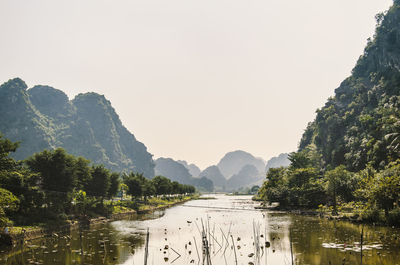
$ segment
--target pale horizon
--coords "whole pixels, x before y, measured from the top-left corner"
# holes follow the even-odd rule
[[[373,37],[375,26],[375,15],[390,8],[391,0],[378,1],[364,0],[327,2],[314,0],[298,1],[203,1],[199,2],[175,0],[166,2],[160,0],[142,1],[71,1],[65,2],[42,0],[33,2],[19,1],[1,1],[0,6],[0,27],[3,37],[0,47],[0,83],[19,76],[30,87],[37,85],[48,85],[63,91],[72,99],[77,94],[92,91],[104,95],[112,104],[124,125],[140,141],[144,143],[155,158],[167,157],[196,164],[202,169],[215,164],[229,151],[242,150],[268,161],[271,157],[296,150],[302,134],[308,123],[314,119],[316,109],[321,108],[343,80],[349,76],[369,37]]]

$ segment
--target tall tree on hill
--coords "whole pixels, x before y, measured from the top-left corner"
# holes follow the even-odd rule
[[[17,142],[12,142],[8,139],[4,138],[2,134],[0,132],[0,172],[14,169],[16,166],[16,161],[12,158],[9,156],[11,152],[15,152],[19,145],[19,143]]]

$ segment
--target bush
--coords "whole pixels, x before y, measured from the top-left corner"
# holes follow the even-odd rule
[[[371,208],[368,208],[364,209],[361,213],[361,219],[366,222],[374,223],[378,223],[382,221],[382,215],[380,210],[375,207]]]
[[[400,226],[400,208],[396,208],[392,210],[391,210],[388,215],[387,220],[388,224],[394,226]]]

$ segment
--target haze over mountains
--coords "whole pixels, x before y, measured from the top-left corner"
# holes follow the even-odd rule
[[[283,167],[281,166],[286,167],[290,165],[290,162],[288,158],[289,153],[283,153],[276,157],[273,157],[266,163],[265,172],[269,172],[267,171],[271,168]]]
[[[197,178],[195,177],[205,178],[212,181],[214,186],[214,191],[232,191],[247,187],[254,185],[260,185],[265,177],[266,164],[270,167],[274,167],[287,166],[289,163],[287,158],[289,154],[282,154],[277,157],[275,157],[266,163],[261,159],[255,157],[249,153],[238,149],[237,151],[229,152],[222,158],[217,165],[209,166],[198,174],[199,168],[193,164],[188,165],[188,162],[180,160],[176,161],[170,158],[160,158],[155,161],[156,165],[156,174],[173,177],[180,181],[185,181],[188,183],[192,183],[192,177]],[[191,169],[195,173],[191,174]],[[225,171],[225,175],[221,173]]]
[[[209,167],[202,171],[195,164],[191,164],[183,160],[176,161],[170,158],[160,158],[154,161],[144,144],[138,141],[123,125],[111,104],[104,96],[93,92],[78,95],[71,101],[65,93],[52,87],[39,85],[29,89],[23,80],[16,78],[5,83],[0,86],[0,132],[13,141],[21,141],[20,147],[14,155],[17,160],[25,159],[34,153],[47,149],[63,148],[73,155],[82,156],[90,160],[95,164],[102,164],[114,171],[128,172],[132,171],[142,173],[149,179],[157,175],[162,175],[180,183],[193,185],[205,191],[230,191],[253,185],[264,178],[266,164],[264,160],[256,157],[244,151],[239,150],[227,153],[217,164]],[[287,159],[287,154],[266,163],[273,166],[286,165]]]

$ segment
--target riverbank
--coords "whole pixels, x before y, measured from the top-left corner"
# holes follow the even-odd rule
[[[52,236],[58,237],[58,234],[70,233],[72,230],[76,230],[85,227],[120,220],[128,219],[137,217],[138,215],[147,214],[159,210],[163,210],[176,205],[181,204],[194,199],[199,199],[199,194],[194,194],[194,195],[182,197],[156,198],[157,197],[151,198],[145,202],[136,203],[137,210],[132,209],[119,205],[118,201],[113,202],[115,209],[111,215],[107,216],[100,216],[86,219],[76,220],[66,220],[57,224],[52,223],[50,224],[42,224],[39,226],[17,226],[8,228],[8,233],[0,233],[0,246],[12,246],[14,247],[19,244],[25,243],[28,241],[43,237]]]
[[[330,220],[345,221],[357,224],[369,224],[383,226],[400,227],[394,221],[393,223],[386,221],[383,211],[372,210],[368,211],[364,211],[356,210],[358,211],[353,211],[349,209],[345,211],[338,211],[337,214],[333,214],[331,207],[327,207],[323,206],[318,209],[308,209],[286,208],[282,208],[277,205],[267,205],[260,204],[260,206],[256,206],[255,209],[266,210],[277,212],[281,212],[305,216],[313,216]]]

